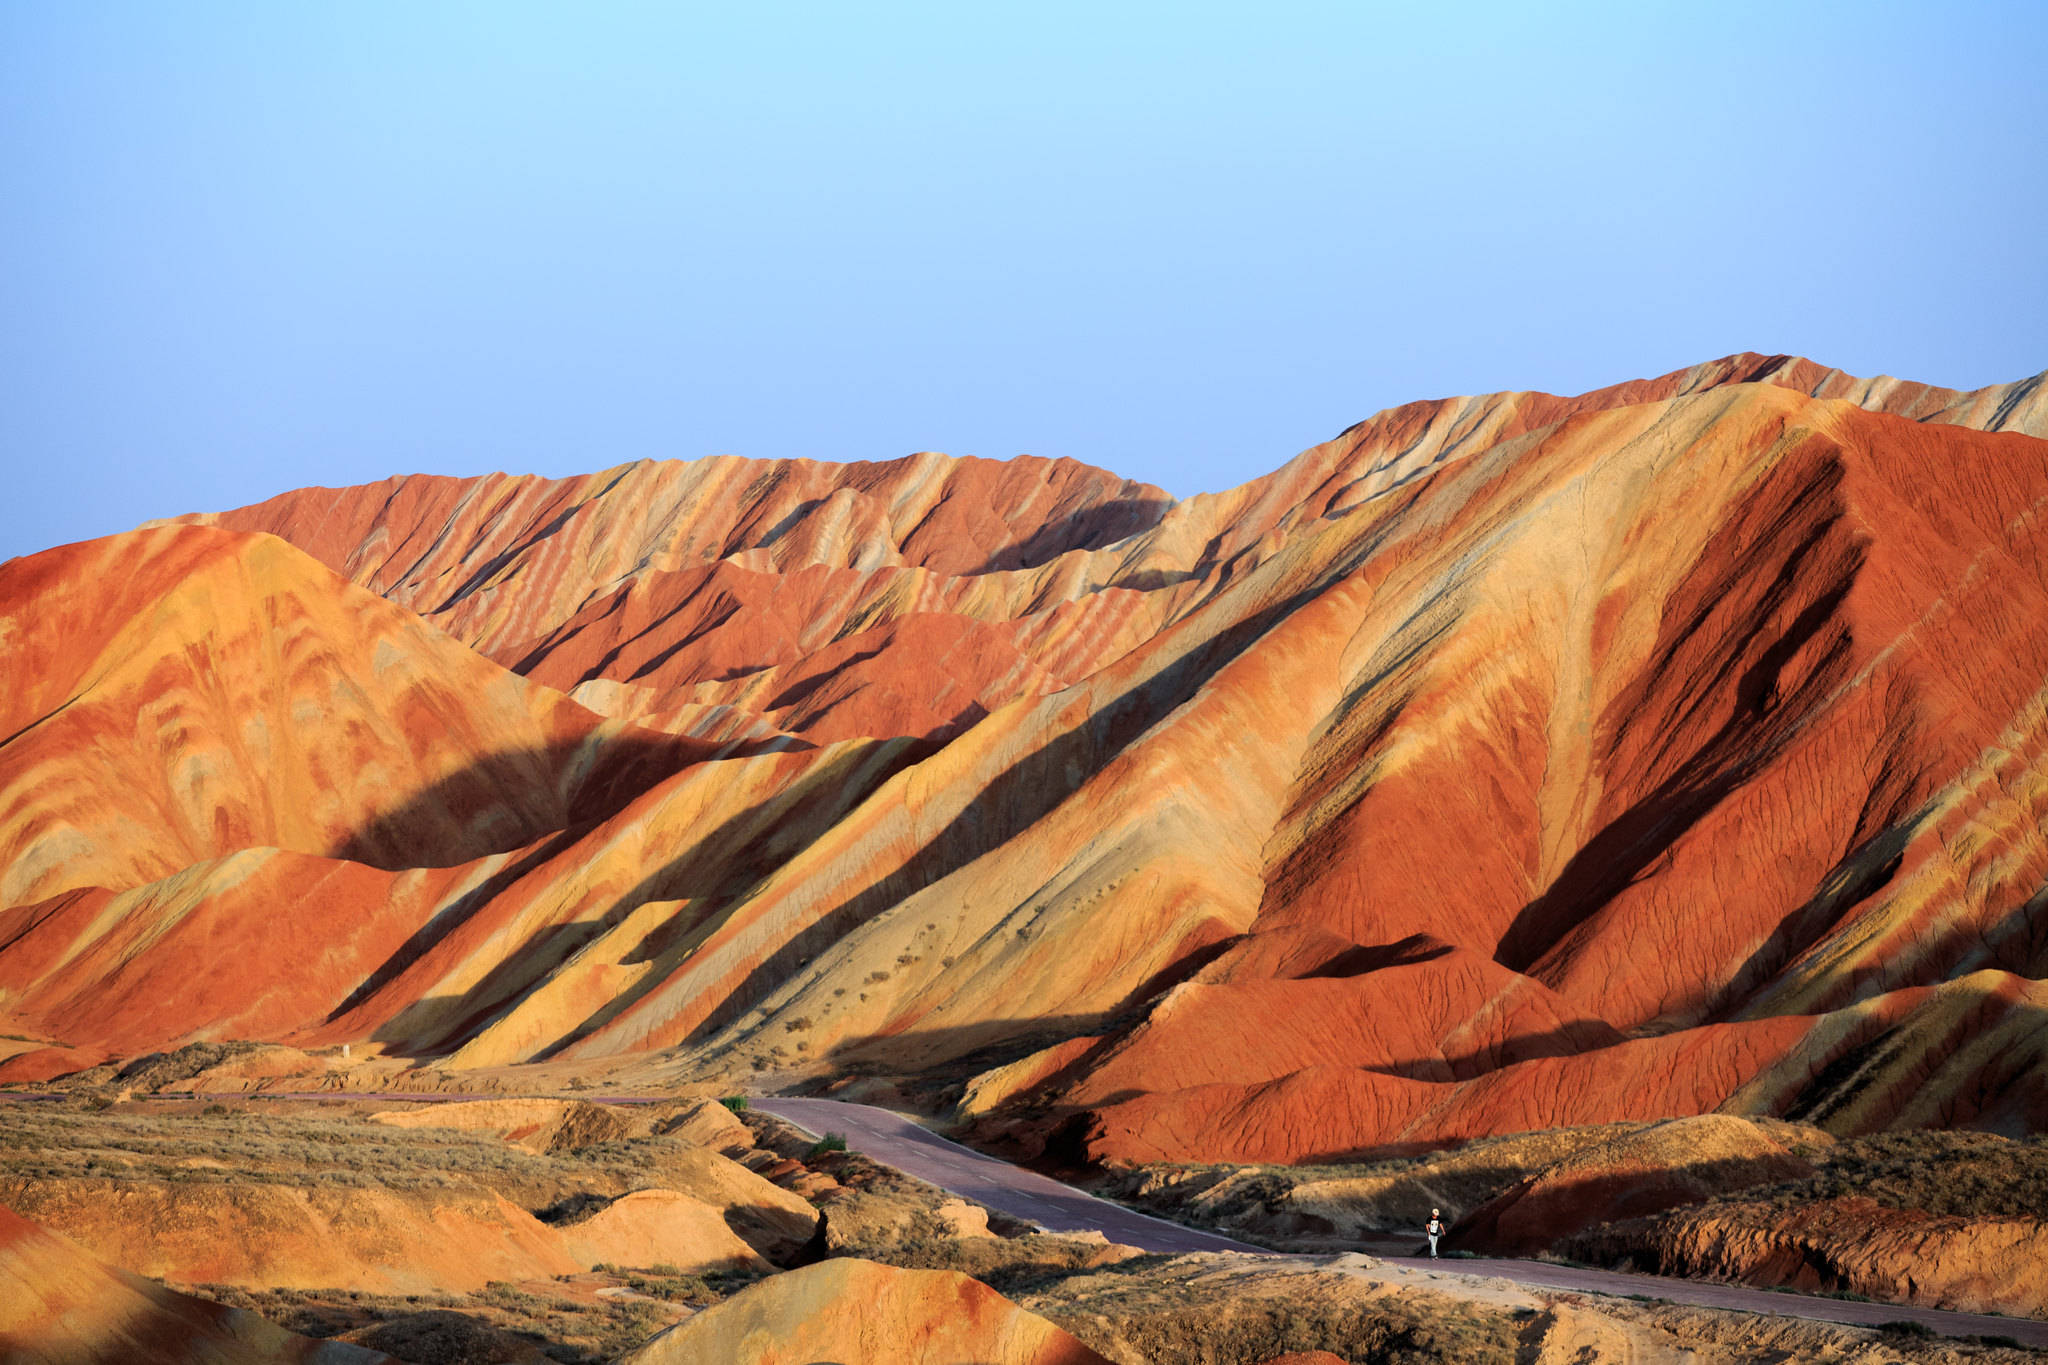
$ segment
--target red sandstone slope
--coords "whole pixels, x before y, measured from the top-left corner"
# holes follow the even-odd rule
[[[353,587],[275,538],[170,526],[66,547],[0,564],[0,637],[7,639],[10,681],[0,708],[0,905],[15,905],[81,887],[127,890],[236,849],[269,846],[346,858],[388,868],[447,865],[520,845],[544,832],[604,815],[691,757],[709,757],[715,747],[624,728],[490,664],[391,604]]]
[[[517,581],[521,598],[535,603],[570,593],[579,601],[595,586],[650,568],[671,570],[737,557],[751,566],[789,572],[809,564],[922,567],[952,575],[1031,566],[1068,549],[1110,543],[1156,521],[1171,500],[1160,490],[1069,461],[960,459],[925,453],[889,462],[840,465],[804,460],[759,462],[727,457],[687,462],[644,462],[573,479],[406,477],[367,489],[302,489],[239,511],[192,518],[230,528],[282,534],[326,562],[347,565],[350,578],[428,614]]]
[[[989,1059],[971,1104],[1103,1156],[1306,1157],[1520,1128],[1711,1111],[1798,1112],[1847,1129],[1902,1123],[2047,1123],[2041,793],[2048,578],[2035,512],[2048,498],[2039,380],[1968,396],[1741,357],[1571,400],[1519,393],[1397,408],[1234,492],[1173,504],[1079,466],[914,460],[887,466],[638,466],[588,481],[400,481],[384,495],[301,493],[223,519],[271,526],[522,670],[608,709],[696,735],[801,735],[817,746],[688,765],[596,825],[424,874],[273,854],[204,863],[107,900],[24,904],[0,921],[0,1005],[80,1046],[117,1051],[230,1030],[309,1043],[371,1038],[457,1066],[682,1047],[679,1069],[812,1066],[917,1073]],[[354,887],[347,942],[288,992],[195,1004],[147,985],[249,934],[280,905],[318,942],[323,883]],[[954,503],[1009,496],[1016,517]]]
[[[1417,581],[1360,669],[1372,683],[1322,719],[1268,843],[1259,914],[1198,981],[1296,994],[1247,1015],[1220,992],[1179,1006],[1169,1035],[1148,1024],[1060,1097],[1094,1115],[1082,1136],[1095,1155],[1253,1154],[1291,1159],[1346,1150],[1337,1134],[1421,1141],[1520,1127],[1750,1106],[1819,1114],[1899,1075],[1893,1106],[1865,1107],[1859,1121],[1981,1122],[2026,1129],[2048,1119],[2041,1078],[1990,1059],[2015,1043],[2038,1055],[2044,945],[2035,898],[2048,863],[2024,780],[1984,801],[1981,765],[2019,774],[2043,739],[2039,692],[2047,667],[2041,541],[2029,513],[2048,492],[2048,445],[1955,433],[1760,394],[1731,404],[1670,404],[1652,426],[1604,433],[1574,459],[1570,425],[1507,468],[1464,472],[1469,520],[1408,559]],[[1522,1034],[1523,1049],[1559,1055],[1510,1063],[1464,1084],[1416,1084],[1414,1065],[1314,1071],[1276,1053],[1286,1032],[1246,1018],[1325,1017],[1308,980],[1285,986],[1272,976],[1326,974],[1420,932],[1482,952],[1636,1039],[1593,1052],[1554,1032]],[[1116,1078],[1163,1072],[1191,1054],[1224,1077],[1134,1100]],[[1918,1025],[1929,1013],[1952,1020],[1959,1001],[1924,1002],[1910,989],[1977,971],[1957,984],[1972,1022]],[[1423,997],[1387,992],[1385,1015],[1412,1017]],[[1393,986],[1391,969],[1368,965],[1361,987]],[[1399,577],[1401,553],[1390,545],[1375,558]],[[1955,809],[1945,842],[1931,826]]]
[[[688,953],[736,897],[836,820],[915,754],[900,742],[839,745],[694,764],[648,791],[610,819],[447,868],[388,871],[341,860],[259,847],[202,863],[128,892],[80,891],[0,911],[0,1002],[13,1018],[69,1045],[23,1055],[0,1068],[0,1077],[34,1079],[169,1045],[209,1038],[287,1038],[310,1044],[374,1039],[410,1056],[460,1051],[465,1060],[519,1060],[576,1038],[633,1001],[661,960]]]
[[[1932,813],[1962,801],[1980,754],[2024,770],[2048,662],[2033,504],[2048,494],[2048,445],[2028,438],[1947,431],[1750,385],[1576,418],[1482,452],[1295,540],[1146,649],[1039,708],[1048,753],[1080,758],[1084,780],[1033,814],[1029,833],[979,857],[927,858],[900,904],[844,940],[815,976],[784,991],[757,1036],[766,1047],[779,1018],[810,1018],[814,1044],[902,1066],[1020,1036],[1017,1002],[1090,1034],[1140,1003],[1163,958],[1204,966],[1143,1024],[1068,1067],[1048,1098],[1091,1119],[1082,1136],[1094,1155],[1300,1157],[1509,1128],[1694,1112],[1726,1103],[1824,1107],[1858,1057],[1912,1074],[1925,1119],[2027,1126],[2048,1115],[2039,1076],[1942,1059],[2038,1037],[2042,945],[2029,898],[2041,885],[2038,818],[2001,808],[1996,847],[1915,836]],[[1424,934],[1491,960],[1523,983],[1410,1040],[1446,993],[1392,950]],[[1928,873],[1990,892],[1967,909],[1889,876],[1892,842],[1946,854]],[[892,956],[909,980],[854,1006],[837,994]],[[1511,1003],[1547,988],[1562,996],[1546,1025],[1520,1022]],[[1001,756],[983,765],[991,814],[1017,798]],[[1925,1040],[1902,1054],[1869,1051],[1905,1029]],[[1822,1007],[1760,1009],[1763,987]],[[1331,978],[1354,979],[1359,1007],[1335,1006]],[[1896,923],[1890,950],[1873,954],[1870,933]],[[1137,698],[1131,731],[1104,721]],[[1968,971],[1939,1001],[1918,990]],[[1637,1035],[1601,1047],[1586,1026]],[[1194,659],[1175,650],[1201,625]]]
[[[1525,392],[1417,402],[1377,415],[1244,487],[1175,504],[1159,490],[1067,461],[954,459],[929,453],[877,464],[719,460],[636,464],[573,479],[409,477],[352,489],[307,489],[198,521],[276,534],[510,667],[559,687],[607,714],[682,728],[702,721],[702,706],[728,706],[813,738],[952,734],[1003,702],[1057,690],[1115,659],[1296,534],[1438,466],[1580,415],[1754,382],[1927,421],[2048,435],[2048,388],[2037,379],[1968,394],[1885,378],[1865,381],[1797,359],[1746,354],[1572,398]],[[819,696],[814,670],[793,665],[837,645],[835,685]],[[931,613],[956,619],[898,626],[903,617]]]
[[[275,533],[516,670],[570,691],[605,714],[698,733],[704,706],[725,706],[816,739],[951,734],[1008,699],[1054,690],[1145,638],[1160,620],[1135,594],[1094,595],[1098,584],[1065,560],[1154,525],[1171,502],[1162,491],[1067,461],[990,461],[925,454],[880,464],[832,465],[809,461],[642,463],[570,480],[405,478],[366,488],[301,490],[249,508],[194,520]],[[831,686],[820,688],[820,667],[835,671]],[[935,665],[948,685],[928,686]]]

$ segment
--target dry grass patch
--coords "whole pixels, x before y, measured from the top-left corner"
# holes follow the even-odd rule
[[[645,1186],[665,1168],[678,1140],[655,1136],[618,1139],[560,1152],[539,1153],[505,1142],[492,1133],[433,1127],[395,1127],[347,1114],[269,1108],[262,1103],[238,1109],[215,1103],[198,1112],[170,1112],[126,1106],[97,1111],[53,1104],[0,1106],[0,1179],[102,1179],[233,1184],[252,1183],[413,1190],[484,1186],[529,1209],[540,1209],[582,1192],[612,1198]]]
[[[510,1337],[526,1344],[538,1357],[571,1365],[595,1365],[624,1353],[693,1311],[690,1306],[652,1296],[600,1297],[591,1288],[606,1281],[585,1276],[575,1293],[566,1281],[559,1292],[498,1282],[473,1295],[380,1295],[342,1290],[288,1290],[250,1291],[220,1284],[196,1287],[203,1296],[246,1310],[308,1337],[344,1338],[397,1354],[412,1365],[466,1365],[473,1359],[503,1359],[502,1354],[485,1354],[484,1348]]]
[[[1201,1255],[1176,1257],[1140,1256],[1110,1267],[1077,1273],[1013,1295],[1022,1306],[1050,1319],[1120,1365],[1252,1365],[1289,1352],[1324,1350],[1357,1365],[1509,1365],[1517,1359],[1520,1323],[1508,1310],[1437,1295],[1388,1294],[1345,1275],[1274,1269],[1249,1257]]]
[[[1887,1207],[1963,1217],[2040,1216],[2048,1212],[2048,1136],[2036,1135],[2020,1141],[1977,1132],[1911,1131],[1846,1138],[1824,1147],[1795,1146],[1795,1152],[1820,1168],[1813,1178],[1743,1193],[1743,1199],[1763,1199],[1782,1207],[1861,1195]]]
[[[593,1158],[544,1156],[512,1147],[491,1136],[444,1129],[397,1129],[356,1118],[211,1106],[204,1112],[176,1114],[121,1107],[96,1112],[45,1106],[10,1106],[0,1112],[0,1178],[80,1178],[430,1189],[482,1183],[511,1197],[589,1183],[593,1174],[629,1179],[635,1170],[631,1150],[604,1151]]]

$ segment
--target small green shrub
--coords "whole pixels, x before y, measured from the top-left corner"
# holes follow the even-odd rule
[[[704,1303],[715,1302],[718,1296],[700,1277],[673,1273],[674,1267],[655,1267],[646,1275],[629,1274],[625,1277],[627,1287],[635,1292],[663,1301]]]
[[[845,1152],[849,1149],[844,1135],[839,1133],[828,1133],[812,1146],[807,1153],[806,1160],[813,1159],[830,1152]]]
[[[720,1103],[730,1111],[736,1114],[744,1113],[748,1110],[749,1104],[747,1097],[743,1095],[732,1095],[721,1098]]]

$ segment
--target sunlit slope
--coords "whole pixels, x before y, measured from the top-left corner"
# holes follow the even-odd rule
[[[972,741],[1018,720],[999,715],[947,751],[943,793],[978,785],[984,794],[925,819],[942,833],[1001,824],[1009,801],[1048,806],[997,841],[926,862],[905,894],[789,985],[771,1013],[720,1041],[769,1048],[796,1017],[812,1050],[909,1069],[979,1046],[1058,1033],[1106,1037],[1047,1098],[1093,1115],[1095,1155],[1204,1155],[1253,1139],[1294,1158],[1409,1138],[1716,1107],[1766,1076],[1806,1078],[1928,1004],[1908,993],[1825,1028],[1810,1017],[1982,970],[1982,1028],[2002,1031],[2045,965],[2031,898],[2041,887],[2038,821],[2005,794],[1996,844],[1911,837],[1988,763],[2024,771],[2048,663],[2048,615],[2033,507],[2048,494],[2048,443],[1915,424],[1757,384],[1581,416],[1485,449],[1304,534],[1133,657],[1030,709],[1042,742],[1005,745],[962,774]],[[2018,1071],[1982,1094],[1975,1074],[1929,1066],[1936,1093],[2007,1122],[2041,1110],[2040,1082]],[[1905,911],[1888,847],[1902,838],[1975,898]],[[782,914],[854,864],[844,856],[761,909]],[[903,820],[924,795],[914,769],[878,823]],[[1194,975],[1148,1007],[1168,963]],[[1141,697],[1127,737],[1108,718]]]
[[[208,1035],[374,1042],[457,1069],[554,1057],[602,1065],[659,1051],[677,1077],[897,1076],[1001,1133],[1089,1157],[1301,1159],[1506,1130],[1727,1109],[1798,1114],[1836,1126],[2048,1123],[2041,778],[2048,673],[2047,454],[2039,379],[1971,395],[1847,376],[1784,358],[1738,357],[1572,399],[1520,393],[1434,401],[1385,412],[1244,488],[1177,502],[1078,465],[913,459],[885,465],[642,465],[580,480],[399,481],[383,490],[297,493],[224,519],[269,523],[393,601],[329,574],[286,620],[385,610],[378,678],[420,637],[465,702],[516,684],[615,736],[627,775],[590,788],[580,748],[501,746],[553,755],[527,823],[467,844],[431,821],[399,828],[434,855],[299,836],[329,771],[282,786],[260,831],[176,843],[163,801],[111,807],[158,843],[106,875],[46,878],[21,854],[27,891],[0,925],[0,1009],[97,1056]],[[161,766],[295,691],[282,661],[154,749],[128,742]],[[135,634],[121,656],[144,674],[240,647],[228,625]],[[354,683],[363,715],[298,741],[314,747],[405,729],[408,691]],[[90,670],[60,662],[0,764],[16,764]],[[150,983],[194,979],[231,943],[254,974],[181,994]],[[148,688],[108,691],[96,733],[141,727]],[[203,556],[159,576],[168,597],[212,581]],[[277,541],[188,527],[176,533],[285,553]],[[524,684],[435,629],[442,626],[529,675]],[[667,736],[584,715],[554,689]],[[55,747],[97,773],[94,749]]]
[[[391,1357],[367,1349],[292,1333],[248,1312],[171,1290],[161,1283],[100,1261],[75,1242],[0,1207],[0,1351],[9,1360],[31,1362],[61,1361],[69,1365],[361,1365],[396,1365]]]
[[[309,1046],[368,1040],[403,1055],[522,1060],[554,1050],[626,1006],[666,951],[684,951],[742,893],[909,758],[908,743],[894,740],[696,762],[595,825],[548,834],[524,846],[449,867],[392,871],[277,849],[247,849],[126,892],[80,890],[0,912],[0,1010],[67,1046],[13,1063],[8,1073],[27,1076],[207,1038],[278,1038]]]
[[[0,905],[20,904],[83,886],[125,891],[234,850],[265,845],[395,868],[462,862],[609,811],[708,744],[633,731],[482,659],[403,609],[350,585],[290,545],[271,537],[180,525],[58,548],[0,565],[0,637],[6,640],[8,679],[0,710]]]

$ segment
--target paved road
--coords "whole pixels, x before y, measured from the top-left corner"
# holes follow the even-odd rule
[[[901,1115],[877,1108],[827,1100],[773,1097],[751,1100],[752,1107],[786,1118],[811,1134],[844,1133],[853,1148],[936,1186],[1055,1231],[1101,1230],[1113,1242],[1159,1252],[1232,1251],[1271,1256],[1272,1252],[1144,1215],[941,1138]],[[1620,1296],[1642,1296],[1681,1304],[1872,1327],[1903,1320],[1919,1323],[1944,1336],[2003,1336],[2037,1348],[2048,1348],[2048,1321],[1948,1312],[1926,1308],[1815,1297],[1714,1283],[1568,1267],[1542,1262],[1509,1259],[1380,1257],[1384,1263],[1419,1272],[1501,1278],[1531,1287]]]
[[[1571,1267],[1535,1261],[1456,1257],[1436,1261],[1410,1257],[1379,1257],[1382,1262],[1423,1271],[1504,1278],[1526,1286],[1617,1296],[1643,1296],[1683,1305],[1795,1317],[1871,1328],[1910,1319],[1946,1337],[2004,1336],[2036,1348],[2048,1348],[2048,1321],[1953,1312],[1893,1304],[1827,1298],[1705,1281],[1695,1281]]]
[[[1054,1232],[1102,1231],[1113,1242],[1157,1252],[1231,1251],[1267,1255],[1262,1249],[1139,1213],[939,1137],[906,1118],[882,1109],[833,1101],[778,1097],[749,1100],[752,1108],[775,1114],[814,1134],[843,1133],[852,1148],[936,1186]]]

